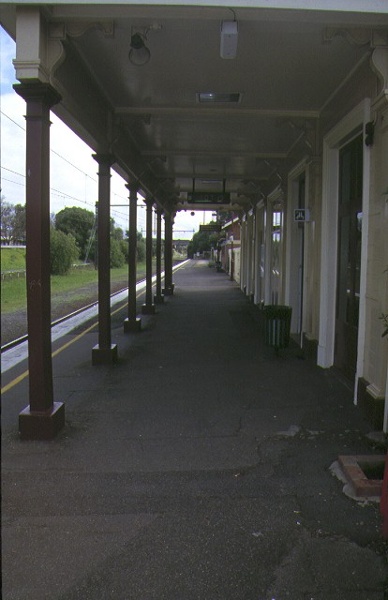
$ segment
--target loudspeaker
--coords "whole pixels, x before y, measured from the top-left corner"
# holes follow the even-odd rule
[[[238,34],[238,25],[237,21],[223,21],[221,24],[221,26],[220,56],[224,59],[232,59],[236,57],[237,50]]]

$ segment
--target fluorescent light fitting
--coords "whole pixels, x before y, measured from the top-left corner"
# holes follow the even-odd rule
[[[197,94],[197,101],[200,103],[236,103],[240,102],[241,97],[241,93],[228,93],[206,92],[201,92]]]
[[[234,20],[235,21],[221,21],[220,54],[221,58],[226,59],[232,59],[236,58],[237,53],[238,33],[238,22]]]

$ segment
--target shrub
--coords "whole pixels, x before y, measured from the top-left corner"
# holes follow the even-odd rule
[[[125,260],[126,264],[128,261],[128,239],[124,239],[126,240],[122,240],[118,243],[120,243],[121,252],[123,253]]]
[[[72,234],[76,241],[79,251],[81,260],[85,259],[87,250],[91,235],[95,233],[94,224],[95,226],[95,216],[93,212],[79,207],[66,207],[57,213],[55,219],[55,228],[66,234]]]
[[[146,244],[145,240],[142,238],[139,240],[138,238],[137,245],[137,260],[140,262],[144,262],[144,261],[146,257]]]
[[[110,243],[110,268],[118,268],[122,267],[125,263],[125,256],[122,250],[122,246],[119,240],[111,238]]]
[[[52,228],[51,230],[50,243],[50,272],[54,275],[64,275],[68,273],[75,260],[77,260],[79,253],[75,238],[70,234],[66,234],[59,230]]]

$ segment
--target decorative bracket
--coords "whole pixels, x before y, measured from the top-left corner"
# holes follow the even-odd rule
[[[388,47],[383,47],[375,48],[372,55],[371,60],[371,66],[373,70],[377,75],[382,82],[384,91],[388,89]]]
[[[325,42],[330,42],[338,35],[345,37],[348,42],[352,45],[363,46],[369,45],[370,48],[388,48],[388,30],[377,30],[361,28],[337,28],[329,27],[325,29],[323,40]]]
[[[371,57],[371,67],[378,77],[382,84],[382,88],[373,103],[372,108],[375,110],[386,110],[388,99],[388,47],[378,47],[380,48],[375,48]]]
[[[65,58],[65,52],[62,42],[68,37],[79,37],[90,29],[96,29],[102,31],[105,37],[114,37],[114,25],[113,21],[104,21],[100,22],[90,21],[82,22],[52,22],[48,25],[47,48],[47,64],[48,70],[51,75],[58,68]]]
[[[375,109],[381,104],[385,104],[388,99],[388,29],[345,28],[329,28],[325,28],[324,37],[324,42],[331,42],[334,37],[338,35],[345,37],[350,44],[360,46],[367,46],[373,51],[370,60],[372,69],[382,83],[382,89],[374,102]]]
[[[80,37],[90,29],[96,29],[102,32],[106,38],[110,38],[114,37],[114,22],[110,20],[105,21],[79,21],[60,23],[51,22],[49,26],[49,37],[55,39],[59,39],[63,41],[67,36],[72,37]]]

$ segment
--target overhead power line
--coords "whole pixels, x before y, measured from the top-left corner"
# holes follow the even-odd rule
[[[95,178],[94,178],[84,171],[75,165],[70,161],[61,155],[57,152],[55,150],[51,149],[51,152],[63,160],[75,169],[86,176],[87,177],[88,177],[93,181],[97,183],[97,179]]]
[[[17,175],[24,178],[26,177],[25,174],[22,174],[16,171],[10,169],[3,166],[1,166],[1,169],[5,170],[9,172]]]
[[[94,211],[94,202],[78,198],[55,188],[50,188],[50,192],[54,195],[65,200],[70,200],[92,207]],[[51,152],[66,163],[71,167],[91,180],[97,185],[98,183],[98,179],[92,176],[81,168],[80,168],[54,149],[50,148],[50,152]],[[1,114],[20,129],[25,132],[26,128],[19,124],[15,120],[2,110],[0,110]],[[116,210],[112,210],[111,213],[122,220],[128,221],[129,217],[127,213]],[[1,169],[25,179],[26,175],[9,168],[1,166]],[[20,182],[14,181],[5,177],[2,177],[3,180],[15,185],[24,186],[26,182]],[[117,198],[127,201],[129,198],[112,191],[112,195]]]
[[[54,188],[50,188],[50,192],[54,195],[61,198],[74,201],[94,208],[94,203],[86,200],[82,200],[74,196],[72,196]],[[128,220],[128,214],[116,210],[112,210],[111,213],[120,218],[124,220]],[[25,187],[25,182],[17,182],[8,178],[2,177],[3,180],[13,184]]]
[[[8,115],[1,110],[0,109],[0,113],[8,119],[13,123],[19,128],[24,131],[25,131],[25,128],[15,121]]]
[[[2,177],[2,180],[6,181],[13,184],[25,187],[25,183],[23,182],[16,182],[12,180],[8,179],[4,177]]]

